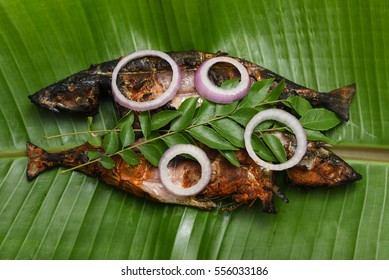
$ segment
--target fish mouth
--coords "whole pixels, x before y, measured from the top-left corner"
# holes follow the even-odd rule
[[[362,175],[357,172],[353,170],[353,174],[351,174],[348,180],[348,181],[345,182],[347,183],[353,183],[362,179],[363,178]]]
[[[28,97],[33,104],[37,106],[42,108],[47,109],[56,113],[57,113],[61,112],[55,106],[49,105],[50,104],[46,102],[42,102],[41,97],[41,92],[37,92],[37,93],[28,96]]]
[[[51,94],[45,89],[28,96],[28,97],[33,104],[43,109],[47,109],[53,112],[58,113],[64,112],[71,113],[80,114],[86,116],[93,116],[97,114],[99,110],[99,92],[97,87],[91,87],[86,93],[90,95],[80,96],[72,92],[56,92],[55,94]]]

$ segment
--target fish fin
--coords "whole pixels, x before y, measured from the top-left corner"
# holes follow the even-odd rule
[[[275,185],[272,185],[271,190],[272,188],[272,190],[283,202],[288,203],[289,203],[289,200],[288,199],[282,191],[282,190],[279,186]]]
[[[29,142],[27,142],[27,146],[28,162],[26,174],[27,174],[27,178],[30,182],[32,180],[45,170],[50,168],[54,166],[56,166],[55,162],[45,160],[45,156],[50,154],[49,153],[43,149]]]
[[[351,85],[336,89],[326,93],[320,93],[321,97],[320,99],[325,103],[326,107],[334,112],[345,121],[349,121],[349,110],[352,99],[356,91],[356,84],[351,84]]]

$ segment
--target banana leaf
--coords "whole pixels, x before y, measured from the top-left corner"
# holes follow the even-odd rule
[[[0,259],[389,259],[389,115],[387,111],[389,104],[389,2],[385,0],[366,1],[358,0],[298,1],[232,0],[214,1],[200,0],[66,0],[0,0]],[[196,49],[213,52],[220,50],[257,63],[303,85],[326,92],[352,83],[357,83],[357,92],[351,107],[350,120],[331,131],[328,136],[337,141],[335,148],[364,178],[359,182],[331,189],[300,189],[284,184],[283,189],[291,203],[276,202],[278,213],[274,215],[263,213],[258,203],[249,209],[242,207],[232,212],[219,210],[205,211],[187,207],[160,204],[133,197],[77,172],[59,175],[60,169],[52,169],[29,183],[25,175],[27,159],[25,145],[29,141],[49,149],[64,149],[86,141],[81,135],[44,141],[43,136],[83,131],[88,128],[87,118],[40,110],[30,103],[27,96],[56,81],[96,63],[126,55],[139,49],[153,49],[168,51]],[[94,120],[96,127],[111,129],[118,120],[111,100],[105,100]]]

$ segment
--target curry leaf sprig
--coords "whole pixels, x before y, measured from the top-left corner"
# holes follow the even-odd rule
[[[98,161],[107,169],[115,167],[115,163],[111,156],[120,155],[128,164],[137,165],[139,161],[137,150],[153,165],[157,166],[162,155],[168,148],[178,144],[193,144],[200,143],[218,151],[231,163],[236,166],[240,165],[235,155],[235,151],[244,148],[244,131],[245,127],[252,117],[260,111],[274,107],[281,103],[299,118],[306,131],[308,140],[315,140],[327,142],[333,142],[322,133],[332,128],[341,122],[339,118],[331,111],[321,108],[313,108],[308,101],[298,96],[291,96],[285,100],[278,100],[285,88],[285,81],[278,83],[273,89],[269,90],[273,82],[272,78],[254,83],[245,97],[239,101],[228,104],[217,104],[205,99],[200,101],[198,97],[189,98],[185,99],[177,110],[164,110],[153,115],[148,111],[142,112],[138,114],[139,129],[134,129],[135,112],[130,112],[117,123],[116,127],[104,133],[102,142],[100,133],[89,133],[88,142],[93,145],[103,147],[103,153],[91,150],[88,154],[89,160],[88,164]],[[277,130],[288,131],[286,127],[274,121],[265,121],[256,128],[257,134],[253,134],[252,141],[254,149],[260,157],[267,161],[276,162],[286,161],[286,154],[279,138],[269,132]],[[234,87],[239,80],[230,80],[223,83],[223,87]]]

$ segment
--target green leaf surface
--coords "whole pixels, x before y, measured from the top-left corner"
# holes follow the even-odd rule
[[[124,150],[126,151],[120,152],[120,155],[128,164],[132,165],[136,165],[140,162],[138,157],[136,153],[133,150],[129,149]]]
[[[104,150],[107,154],[113,154],[117,152],[119,148],[119,137],[117,133],[113,130],[107,132],[104,138],[104,144],[103,142]]]
[[[125,122],[127,123],[123,124],[122,128],[119,135],[122,146],[125,147],[131,145],[135,140],[135,133],[131,123],[129,122]]]
[[[262,137],[264,141],[271,151],[281,163],[287,161],[286,154],[286,153],[280,140],[277,136],[270,134],[264,133],[262,136]]]
[[[167,110],[165,111],[161,111],[151,118],[151,130],[153,130],[153,131],[163,127],[176,118],[181,115],[182,115],[182,112],[180,111]]]
[[[273,162],[277,161],[277,159],[273,153],[266,145],[263,141],[263,140],[259,138],[256,134],[252,134],[252,140],[251,138],[253,148],[257,155],[264,160]]]
[[[216,110],[215,115],[218,116],[227,115],[233,112],[236,108],[238,104],[238,101],[233,102],[228,104],[217,104],[216,106]]]
[[[235,146],[240,148],[244,148],[245,147],[244,142],[244,129],[238,124],[234,121],[230,119],[226,118],[222,118],[224,119],[217,120],[211,123],[211,126],[222,136]]]
[[[187,136],[183,133],[175,133],[162,138],[162,140],[166,143],[168,147],[171,147],[178,144],[193,144],[193,141],[190,140],[188,136]]]
[[[237,167],[240,167],[241,165],[238,160],[234,152],[235,151],[227,151],[229,150],[225,151],[219,150],[220,153],[233,165]]]
[[[107,156],[102,156],[104,157],[101,157],[100,163],[102,164],[104,168],[109,169],[111,169],[115,167],[115,162],[112,158]]]
[[[100,152],[96,150],[90,150],[92,151],[88,151],[88,159],[91,160],[97,159],[100,155]]]
[[[157,166],[158,166],[159,161],[163,153],[158,148],[156,145],[150,143],[148,144],[144,144],[140,146],[139,145],[139,149],[144,156],[152,165]]]
[[[230,142],[226,140],[213,129],[209,127],[203,125],[188,129],[187,132],[193,137],[199,141],[203,143],[209,147],[214,149],[225,150],[237,150],[237,148],[230,143]]]
[[[144,111],[139,113],[139,120],[142,132],[145,138],[147,138],[149,137],[152,130],[151,127],[151,119],[150,112],[148,111]]]
[[[249,121],[259,112],[257,109],[248,107],[244,107],[240,108],[229,117],[243,126],[246,126]]]
[[[208,122],[209,120],[214,118],[216,113],[216,104],[208,100],[204,99],[203,98],[201,105],[195,114],[193,122],[195,124],[201,124],[204,122]]]
[[[337,125],[341,122],[339,118],[336,115],[336,114],[328,110],[321,108],[317,109],[311,109],[305,112],[300,119],[300,121],[303,127],[309,129],[323,131],[329,130]]]
[[[285,88],[285,80],[283,80],[277,84],[268,94],[265,99],[264,102],[270,102],[275,101],[279,99],[282,93]]]
[[[268,93],[269,88],[271,85],[273,81],[273,79],[266,79],[264,80],[258,81],[254,83],[253,84],[247,94],[240,102],[239,107],[241,108],[245,107],[247,108],[251,108],[256,105],[264,101],[265,100]]]
[[[312,105],[309,102],[309,101],[299,96],[294,96],[292,95],[285,100],[285,104],[289,106],[295,110],[300,116],[304,115],[305,113],[311,109],[312,109]]]
[[[189,98],[185,99],[178,109],[178,111],[182,114],[177,119],[172,122],[170,129],[174,131],[180,131],[188,127],[192,120],[195,112],[198,99],[197,97],[195,98]]]
[[[115,126],[121,129],[123,126],[128,125],[132,126],[134,122],[135,114],[134,116],[134,111],[130,110],[132,111],[129,112],[120,119],[119,118],[117,125]]]
[[[223,81],[220,87],[224,89],[230,89],[235,87],[239,85],[240,79],[238,78],[234,78],[236,79],[231,79]]]
[[[102,140],[101,136],[98,135],[88,134],[87,140],[89,144],[90,144],[97,147],[101,146],[102,142]]]
[[[305,129],[306,135],[308,140],[313,141],[322,141],[331,144],[335,144],[335,141],[332,139],[323,134],[322,132],[314,130]]]
[[[0,108],[0,259],[296,259],[389,259],[389,128],[388,99],[389,78],[389,1],[335,0],[321,1],[207,0],[133,0],[83,0],[48,0],[14,1],[0,0],[0,89],[2,102]],[[219,210],[205,211],[188,207],[161,204],[132,196],[78,172],[59,174],[59,168],[50,169],[29,183],[25,177],[27,162],[25,147],[27,141],[52,150],[66,149],[85,142],[85,135],[69,136],[45,141],[43,136],[85,131],[89,128],[87,119],[81,115],[59,114],[39,109],[32,105],[27,96],[92,64],[117,58],[142,49],[169,51],[197,49],[212,52],[220,50],[256,63],[299,84],[325,92],[356,82],[357,91],[351,105],[349,122],[340,124],[325,135],[335,140],[337,151],[364,177],[361,181],[332,189],[302,190],[279,182],[290,202],[286,204],[275,198],[277,215],[266,215],[257,203],[250,208],[242,207],[232,212]],[[95,127],[108,130],[114,128],[118,120],[115,108],[108,96],[101,101],[99,112],[93,119]],[[342,152],[349,147],[356,151],[352,155]],[[381,160],[376,157],[374,151],[379,151]]]

